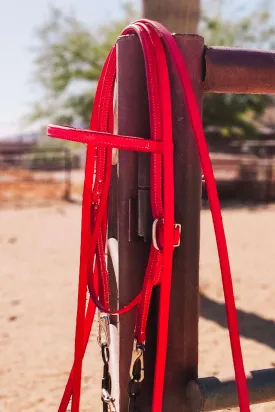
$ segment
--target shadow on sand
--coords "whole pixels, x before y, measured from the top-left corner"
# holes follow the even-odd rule
[[[239,323],[239,328],[241,336],[250,339],[254,340],[260,343],[268,346],[273,349],[275,349],[275,323],[273,320],[269,320],[259,316],[253,313],[246,312],[242,310],[238,309],[237,311]],[[200,296],[200,315],[201,317],[215,322],[222,327],[227,328],[227,322],[226,317],[225,306],[223,303],[219,303],[212,300],[208,297],[201,293]]]

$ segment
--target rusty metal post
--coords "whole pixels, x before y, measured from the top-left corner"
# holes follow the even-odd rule
[[[119,155],[117,191],[118,215],[119,270],[119,294],[120,306],[126,305],[141,289],[149,252],[149,243],[145,243],[143,237],[138,236],[138,153],[132,152],[120,151]],[[128,135],[146,137],[150,135],[147,94],[144,61],[140,44],[136,36],[131,35],[120,38],[118,42],[117,55],[118,113],[118,132]],[[120,317],[119,332],[120,341],[119,346],[120,401],[120,412],[126,412],[128,408],[128,396],[127,389],[134,336],[134,328],[136,316],[136,309]],[[153,365],[152,361],[151,369],[146,362],[146,375],[143,387],[147,388],[152,387]],[[146,356],[146,360],[150,359],[150,352],[149,347]],[[150,405],[150,400],[148,396],[148,405]]]
[[[217,47],[207,47],[205,50],[205,79],[204,90],[208,92],[221,93],[237,93],[260,94],[275,94],[275,51],[257,50],[247,50],[239,48]]]
[[[175,206],[175,220],[182,225],[181,246],[175,250],[174,257],[169,332],[169,344],[168,348],[163,411],[176,412],[188,411],[185,396],[185,388],[188,381],[197,377],[198,369],[198,330],[199,308],[199,245],[200,223],[201,191],[201,171],[196,146],[180,84],[176,75],[170,63],[170,74],[172,90],[173,116],[174,164]],[[188,69],[199,107],[202,108],[203,87],[202,74],[204,42],[202,37],[194,35],[176,35],[175,37]]]
[[[173,119],[175,152],[174,157],[175,174],[174,178],[175,192],[175,214],[176,222],[182,224],[182,234],[181,245],[175,252],[173,272],[168,351],[163,410],[171,412],[187,411],[186,403],[182,383],[197,378],[198,354],[198,278],[199,256],[199,229],[201,194],[201,174],[196,147],[190,125],[180,84],[170,62],[171,87],[173,106]],[[120,151],[119,159],[117,189],[118,215],[119,267],[119,288],[120,306],[124,305],[141,289],[151,240],[147,238],[151,230],[151,216],[145,216],[148,185],[148,172],[144,171],[149,158],[140,157],[137,153]],[[149,136],[148,102],[143,54],[138,40],[135,35],[124,36],[119,40],[117,56],[118,68],[118,133],[145,137]],[[176,35],[176,40],[187,64],[199,106],[201,107],[203,90],[202,73],[204,44],[202,37],[187,35]],[[126,412],[128,404],[127,387],[136,313],[132,312],[121,317],[120,322],[120,348],[119,352],[120,384],[120,412]],[[139,400],[140,412],[151,410],[153,379],[155,357],[156,319],[158,295],[158,289],[154,294],[149,317],[145,359],[145,378]]]

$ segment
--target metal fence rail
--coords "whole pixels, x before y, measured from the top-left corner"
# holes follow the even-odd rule
[[[238,398],[236,384],[234,380],[223,381],[223,382],[214,377],[209,377],[207,378],[201,378],[196,381],[190,381],[187,386],[187,396],[189,411],[192,412],[203,412],[221,410],[238,407]],[[275,368],[253,371],[252,371],[247,379],[250,403],[252,404],[256,404],[275,401]]]
[[[275,78],[274,74],[275,68],[275,51],[247,50],[239,48],[206,47],[203,59],[203,63],[205,67],[204,92],[225,93],[264,94],[275,94]]]

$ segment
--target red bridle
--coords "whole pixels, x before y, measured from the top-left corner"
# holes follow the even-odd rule
[[[90,333],[96,306],[104,314],[117,314],[121,315],[136,306],[138,307],[133,356],[133,367],[136,360],[142,361],[146,341],[146,327],[152,291],[155,285],[160,285],[157,346],[152,411],[158,412],[162,411],[162,403],[168,332],[170,294],[173,254],[174,249],[180,242],[180,228],[174,220],[174,186],[172,124],[172,106],[168,71],[164,45],[168,51],[180,80],[204,175],[214,226],[220,262],[232,352],[239,398],[240,410],[244,412],[249,411],[248,390],[244,371],[230,268],[226,242],[216,184],[196,100],[185,64],[172,35],[158,23],[146,20],[139,20],[125,29],[122,34],[136,33],[141,43],[145,61],[150,117],[150,139],[141,139],[137,137],[113,135],[113,102],[116,71],[116,45],[110,52],[104,65],[99,81],[89,130],[79,130],[67,127],[49,126],[48,136],[87,143],[87,155],[83,199],[79,283],[74,362],[58,412],[65,412],[72,396],[72,412],[78,412],[80,403],[82,362]],[[151,174],[150,178],[151,194],[151,207],[154,220],[153,229],[153,240],[142,289],[138,295],[125,307],[111,312],[109,302],[109,285],[105,254],[107,233],[107,202],[112,165],[112,148],[151,153]],[[136,383],[143,380],[142,362],[139,377],[132,376]],[[86,311],[86,291],[88,287],[90,296]]]

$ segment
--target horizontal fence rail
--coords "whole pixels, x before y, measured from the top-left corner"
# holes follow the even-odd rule
[[[187,397],[190,412],[201,412],[223,410],[230,408],[238,407],[239,404],[238,399],[236,384],[234,380],[230,380],[222,382],[215,377],[199,378],[198,380],[189,382],[187,389]],[[247,379],[249,392],[250,404],[256,404],[275,401],[275,368],[267,369],[252,371]]]
[[[205,74],[204,91],[217,93],[270,94],[275,94],[275,51],[249,50],[239,48],[205,47]]]

